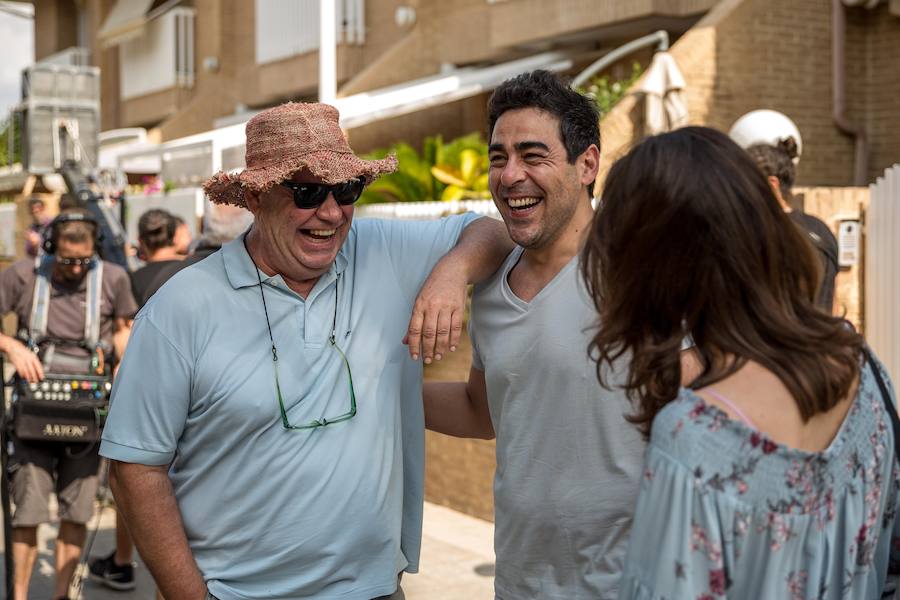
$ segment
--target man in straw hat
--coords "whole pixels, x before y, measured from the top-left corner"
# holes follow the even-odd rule
[[[370,162],[354,156],[339,127],[338,112],[329,105],[289,103],[259,114],[247,123],[247,169],[239,174],[217,173],[204,187],[212,202],[246,206],[256,217],[251,230],[209,258],[179,272],[151,298],[136,320],[130,348],[120,370],[100,452],[111,462],[111,486],[138,548],[167,599],[240,598],[359,598],[402,597],[397,574],[418,569],[423,493],[424,423],[421,395],[422,363],[408,358],[400,339],[406,329],[412,357],[436,358],[456,342],[465,300],[465,283],[488,277],[512,246],[500,222],[467,215],[420,223],[353,219],[353,205],[367,183],[397,167],[394,156]]]

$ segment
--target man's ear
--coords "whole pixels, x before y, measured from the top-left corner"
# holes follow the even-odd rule
[[[255,216],[258,212],[261,200],[259,192],[254,191],[244,186],[243,192],[246,205],[248,210]]]
[[[591,144],[582,154],[578,159],[581,163],[583,167],[583,171],[581,177],[581,184],[588,185],[596,180],[599,170],[600,150],[595,144]]]

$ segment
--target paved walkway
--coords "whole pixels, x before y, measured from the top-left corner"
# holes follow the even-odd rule
[[[407,600],[457,600],[461,598],[476,600],[493,598],[493,524],[426,502],[425,509],[421,573],[403,576],[403,587]],[[31,583],[29,598],[44,600],[51,596],[53,578],[53,543],[57,530],[52,525],[39,528],[39,555]],[[115,592],[89,581],[85,581],[80,597],[86,600],[155,600],[155,586],[146,568],[141,564],[136,571],[137,589],[131,592]],[[100,555],[110,553],[114,546],[114,511],[106,508],[100,515],[100,526],[91,554]],[[4,563],[0,559],[0,573]],[[5,580],[0,578],[0,588]],[[0,555],[3,548],[0,542]]]

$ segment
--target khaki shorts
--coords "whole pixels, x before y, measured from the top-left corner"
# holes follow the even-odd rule
[[[14,438],[14,451],[10,461],[12,501],[15,505],[12,521],[13,527],[31,527],[50,521],[49,500],[51,493],[55,492],[58,500],[58,511],[60,520],[83,524],[91,519],[94,509],[94,500],[98,489],[100,460],[98,453],[98,445],[94,445],[84,456],[85,444],[36,443],[22,441]]]

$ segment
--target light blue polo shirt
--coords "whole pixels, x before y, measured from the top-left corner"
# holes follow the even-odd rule
[[[394,592],[398,571],[418,571],[423,499],[424,423],[421,392],[422,362],[410,360],[402,341],[417,291],[436,262],[454,245],[465,226],[478,217],[470,214],[426,222],[355,220],[331,270],[317,282],[306,300],[289,290],[280,276],[263,277],[267,309],[277,349],[280,386],[290,421],[295,424],[342,415],[350,408],[350,384],[341,355],[328,343],[337,302],[337,343],[349,360],[359,413],[348,421],[315,430],[284,430],[278,407],[271,350],[256,271],[240,239],[174,276],[139,312],[113,391],[113,400],[99,453],[123,462],[170,466],[169,473],[192,552],[212,594],[222,599],[371,598]]]

